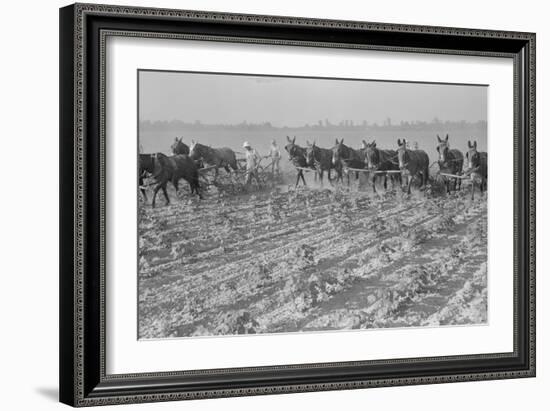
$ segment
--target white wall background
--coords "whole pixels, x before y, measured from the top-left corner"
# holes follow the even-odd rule
[[[58,363],[58,10],[65,1],[20,1],[2,4],[0,86],[0,159],[2,190],[0,205],[1,276],[0,287],[0,408],[7,410],[23,409],[38,410],[60,409],[65,406],[57,403]],[[548,345],[550,303],[547,299],[550,239],[546,232],[550,227],[547,210],[550,205],[550,197],[546,187],[550,171],[540,159],[538,169],[538,314],[538,375],[536,379],[497,381],[284,395],[127,406],[118,409],[185,409],[189,410],[238,409],[371,409],[444,410],[487,409],[510,410],[525,408],[545,410],[550,384]],[[424,0],[390,0],[379,2],[281,0],[265,2],[249,0],[181,0],[113,1],[118,4],[341,19],[528,31],[537,32],[537,81],[538,153],[550,151],[550,142],[546,137],[550,130],[544,114],[550,111],[548,79],[550,56],[550,28],[544,2],[535,0],[513,1],[506,0],[449,2]]]

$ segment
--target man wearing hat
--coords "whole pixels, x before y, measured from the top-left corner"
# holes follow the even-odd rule
[[[252,148],[250,144],[246,140],[243,145],[243,147],[246,151],[245,156],[246,154],[246,180],[245,184],[249,185],[252,181],[253,176],[259,186],[260,184],[257,170],[261,160],[261,156],[257,152],[256,150]]]
[[[269,156],[272,160],[271,165],[271,171],[273,175],[275,172],[278,174],[280,173],[279,162],[280,164],[281,155],[280,151],[278,147],[275,139],[274,138],[271,142],[270,150],[269,152]]]

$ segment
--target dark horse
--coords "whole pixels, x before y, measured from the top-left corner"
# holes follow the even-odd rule
[[[468,163],[468,168],[465,173],[471,176],[472,182],[472,188],[471,195],[472,201],[474,198],[474,192],[475,184],[477,181],[480,187],[480,191],[482,194],[484,190],[487,190],[487,153],[477,151],[477,140],[473,144],[468,140],[468,150],[466,154],[466,158]]]
[[[218,168],[223,167],[231,175],[231,169],[237,172],[238,168],[235,152],[229,148],[224,147],[220,148],[214,148],[195,142],[193,139],[192,142],[189,155],[191,159],[197,161],[202,160],[203,163],[208,166],[213,166],[215,169],[215,175],[214,180],[216,180],[218,173]]]
[[[190,151],[190,148],[184,143],[183,142],[181,137],[179,138],[176,137],[173,144],[171,146],[172,153],[176,155],[178,154],[189,155]]]
[[[359,150],[355,150],[344,144],[343,143],[344,139],[342,138],[339,142],[337,138],[335,141],[335,145],[332,149],[332,163],[338,174],[338,180],[341,180],[343,183],[343,169],[346,162],[348,166],[352,163],[355,163],[363,161],[364,163],[364,159]],[[348,172],[347,178],[349,186],[350,181],[350,177]],[[356,179],[359,178],[359,174],[360,173],[356,172]]]
[[[151,173],[156,182],[151,206],[155,207],[156,203],[156,197],[159,190],[162,189],[167,206],[170,202],[167,192],[167,184],[170,180],[178,192],[179,180],[183,178],[190,184],[191,194],[196,194],[202,199],[199,182],[198,169],[194,161],[185,155],[181,155],[167,156],[162,153],[156,153],[154,154],[140,154],[140,185],[142,180],[141,179],[142,171]]]
[[[323,179],[324,171],[327,171],[328,175],[328,179],[330,183],[332,183],[331,174],[331,169],[333,168],[331,158],[332,160],[332,152],[331,150],[318,147],[315,142],[310,144],[307,140],[306,157],[306,162],[308,166],[314,168],[317,172],[319,176],[321,185],[323,185]]]
[[[303,168],[309,168],[307,163],[306,156],[306,149],[295,144],[296,137],[294,135],[293,139],[286,135],[288,144],[285,147],[285,149],[289,155],[289,160],[297,169],[297,175],[295,187],[297,187],[301,177],[301,179],[305,187],[306,183],[303,172]]]
[[[407,143],[405,139],[402,141],[398,138],[398,149],[397,149],[399,168],[402,173],[407,172],[409,174],[407,186],[407,194],[411,193],[410,189],[413,178],[420,175],[421,180],[420,187],[425,186],[428,181],[429,173],[429,158],[426,152],[422,150],[411,150],[407,148]]]
[[[375,182],[377,176],[384,176],[384,189],[387,190],[387,179],[388,173],[381,173],[387,171],[399,171],[398,152],[394,150],[382,150],[377,148],[375,141],[368,143],[364,140],[363,141],[364,151],[368,170],[372,172],[372,182],[373,192],[376,192]],[[401,173],[389,173],[392,184],[392,189],[394,188],[396,183],[402,184]]]
[[[438,166],[439,164],[440,173],[444,173],[456,175],[460,175],[462,174],[464,159],[462,152],[456,149],[450,149],[449,144],[449,135],[447,134],[444,140],[437,135],[438,142],[437,149],[439,155]],[[453,178],[453,190],[460,190],[461,186],[461,178]],[[447,193],[450,193],[450,178],[445,177],[445,181]]]

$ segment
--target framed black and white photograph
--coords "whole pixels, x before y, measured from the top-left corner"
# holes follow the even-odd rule
[[[60,401],[81,406],[528,377],[535,376],[535,35],[531,33],[114,6],[77,4],[60,9],[61,146]]]

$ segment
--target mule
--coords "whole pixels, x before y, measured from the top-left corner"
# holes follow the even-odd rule
[[[189,156],[181,155],[168,156],[162,153],[150,154],[151,163],[145,160],[143,166],[148,168],[147,172],[152,169],[152,175],[155,180],[156,184],[153,195],[152,203],[152,207],[156,207],[156,198],[158,191],[162,189],[166,201],[166,205],[170,204],[170,200],[167,191],[167,183],[170,181],[174,186],[177,194],[179,186],[179,180],[183,178],[189,183],[191,194],[197,194],[199,198],[203,199],[200,188],[198,169],[194,161]]]
[[[397,140],[398,146],[397,153],[399,168],[403,177],[404,173],[408,173],[407,180],[407,194],[411,194],[411,184],[414,178],[418,176],[420,177],[420,187],[425,187],[428,181],[429,175],[429,158],[426,152],[422,150],[412,150],[408,148],[407,141],[399,139]]]
[[[461,175],[462,173],[464,161],[464,157],[461,151],[457,149],[451,149],[449,143],[449,136],[447,133],[445,139],[441,139],[437,134],[438,144],[436,148],[439,155],[438,162],[440,173],[444,173],[456,175]],[[453,182],[453,191],[460,190],[462,178],[452,178]],[[447,177],[445,179],[446,191],[448,195],[451,190],[451,179]]]
[[[189,155],[190,151],[190,150],[189,146],[184,143],[183,142],[181,137],[179,138],[176,137],[173,144],[171,146],[172,153],[176,155],[178,154]]]
[[[401,173],[381,173],[379,172],[388,171],[399,171],[398,155],[396,150],[384,150],[378,149],[375,141],[368,143],[363,139],[363,143],[367,169],[372,172],[372,184],[373,192],[376,193],[376,178],[379,176],[384,178],[384,190],[387,190],[387,180],[388,174],[390,174],[390,178],[392,182],[392,190],[398,182],[401,187],[402,182]]]
[[[472,185],[471,198],[473,201],[474,197],[475,184],[478,183],[482,194],[487,188],[487,163],[488,157],[486,152],[481,152],[477,151],[477,140],[472,143],[468,140],[468,150],[466,154],[466,158],[468,167],[465,173],[471,176]]]
[[[214,167],[215,171],[214,182],[218,176],[219,171],[217,170],[221,167],[225,169],[227,173],[231,175],[231,171],[238,171],[238,166],[235,152],[231,149],[226,147],[218,148],[213,148],[196,142],[192,139],[189,156],[193,161],[201,161],[205,165]]]
[[[350,179],[349,175],[350,171],[349,169],[366,169],[366,164],[363,156],[360,158],[356,158],[346,159],[342,158],[340,161],[342,166],[342,174],[345,174],[347,177],[348,187],[350,184]],[[360,172],[355,171],[356,180],[359,180]]]
[[[288,144],[284,146],[289,156],[289,160],[297,169],[297,174],[295,187],[297,187],[301,178],[305,187],[307,185],[305,179],[303,172],[303,168],[309,168],[306,158],[306,149],[302,147],[295,144],[296,139],[295,135],[292,140],[289,136],[286,136]]]
[[[338,173],[338,179],[343,182],[343,174],[344,162],[345,160],[348,164],[352,162],[365,161],[361,154],[360,150],[356,150],[344,144],[343,143],[344,139],[342,138],[339,142],[337,138],[335,140],[335,145],[332,149],[332,162],[334,167]],[[350,183],[350,178],[349,173],[347,174],[348,186]],[[360,173],[356,172],[356,179],[359,178],[359,174]]]
[[[306,162],[308,166],[316,170],[319,176],[320,180],[321,186],[323,185],[323,176],[325,171],[327,171],[328,179],[332,185],[331,171],[334,167],[332,165],[332,152],[331,150],[318,147],[315,142],[311,143],[307,140],[306,155]]]

